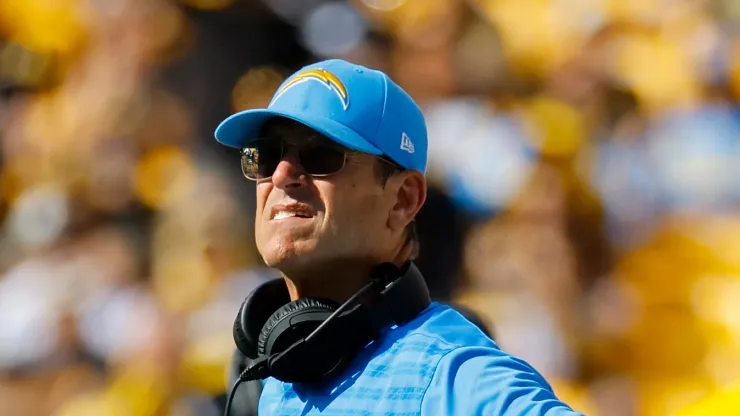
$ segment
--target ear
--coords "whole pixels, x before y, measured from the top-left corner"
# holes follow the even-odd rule
[[[388,219],[388,225],[392,231],[399,231],[405,229],[408,224],[413,220],[425,202],[427,195],[427,187],[425,178],[419,171],[413,170],[406,170],[396,175],[389,180],[393,182],[393,186],[391,189],[395,190],[395,201],[390,211]]]

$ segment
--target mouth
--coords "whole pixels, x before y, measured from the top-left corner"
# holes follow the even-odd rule
[[[288,205],[280,205],[276,206],[271,209],[270,220],[281,220],[291,218],[309,219],[314,217],[314,213],[310,206],[303,204],[292,204]]]

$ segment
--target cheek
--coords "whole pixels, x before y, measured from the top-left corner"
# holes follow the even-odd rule
[[[326,205],[327,225],[336,233],[354,238],[359,237],[363,240],[367,240],[383,229],[385,222],[382,214],[383,210],[377,195],[366,192],[362,192],[360,186],[352,186],[344,189],[333,189],[331,193],[327,193],[328,198],[324,200]]]
[[[265,206],[266,208],[268,198],[270,194],[271,186],[268,182],[264,184],[258,184],[256,187],[256,193],[255,204],[256,202],[255,211],[255,221],[259,224],[259,220],[263,217]]]
[[[332,224],[341,218],[343,209],[341,201],[336,201],[337,189],[333,184],[318,182],[318,180],[315,184],[320,205],[316,207],[320,212],[320,215],[323,215],[323,227],[333,228]]]
[[[267,182],[258,184],[257,183],[256,190],[256,207],[258,212],[261,213],[266,205],[266,202],[270,194],[272,187],[271,183]]]

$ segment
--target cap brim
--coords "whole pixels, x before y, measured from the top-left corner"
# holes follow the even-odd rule
[[[323,117],[308,117],[304,115],[298,116],[283,112],[265,109],[253,109],[234,114],[223,121],[215,130],[215,137],[218,142],[229,147],[240,148],[260,138],[260,130],[266,121],[274,117],[284,117],[300,123],[324,135],[343,146],[358,151],[375,155],[382,155],[382,151],[351,129],[331,119]]]

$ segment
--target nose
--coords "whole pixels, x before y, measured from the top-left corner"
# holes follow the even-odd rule
[[[307,180],[307,176],[300,162],[298,151],[294,148],[288,148],[281,160],[278,164],[271,178],[274,186],[281,189],[296,188],[305,185]]]

